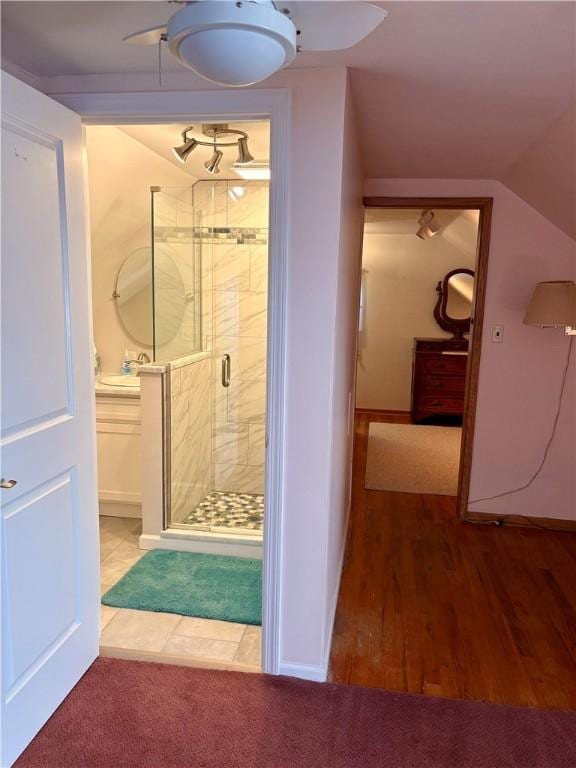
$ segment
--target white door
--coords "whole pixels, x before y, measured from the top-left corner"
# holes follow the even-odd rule
[[[82,157],[82,130],[79,116],[10,76],[2,74],[2,216],[1,293],[2,479],[2,753],[1,766],[10,766],[97,656],[99,627],[98,534],[91,326]]]

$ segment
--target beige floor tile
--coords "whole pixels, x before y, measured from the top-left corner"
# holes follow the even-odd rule
[[[242,663],[261,666],[261,627],[248,626],[239,644],[237,652],[234,660]]]
[[[116,558],[125,558],[129,559],[135,557],[139,558],[145,555],[147,551],[139,548],[137,542],[129,539],[124,539],[119,544],[112,554]]]
[[[112,553],[123,541],[123,539],[112,535],[107,536],[100,536],[100,560],[102,561]]]
[[[119,609],[105,605],[101,605],[101,630],[102,632],[111,620],[117,613]]]
[[[227,641],[236,643],[240,641],[246,628],[246,625],[229,622],[189,617],[184,617],[175,629],[174,634],[183,636]]]
[[[167,654],[189,656],[197,658],[218,660],[219,661],[232,661],[236,654],[238,647],[238,643],[195,637],[189,637],[173,634],[166,643],[163,649],[163,654]]]
[[[137,610],[119,609],[116,615],[112,618],[103,631],[101,637],[101,645],[158,652],[163,648],[179,621],[181,617],[175,614],[157,613]]]
[[[130,552],[115,551],[102,562],[100,571],[101,581],[107,583],[114,584],[125,575],[125,574],[145,553],[144,551],[131,548]]]
[[[100,593],[102,597],[106,592],[112,588],[113,584],[108,583],[103,581],[101,581],[100,589]]]

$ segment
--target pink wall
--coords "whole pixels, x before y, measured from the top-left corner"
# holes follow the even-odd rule
[[[351,136],[351,113],[346,110],[347,73],[344,68],[283,71],[255,88],[285,88],[291,93],[289,232],[286,365],[288,370],[285,419],[285,464],[280,659],[281,672],[321,679],[325,676],[332,609],[328,607],[338,582],[347,494],[347,476],[338,469],[347,451],[347,435],[341,440],[342,420],[346,418],[341,387],[350,388],[351,331],[347,321],[351,307],[346,275],[349,268],[341,242],[351,242],[351,210],[360,211],[361,191],[357,176],[343,198],[342,183],[351,177],[350,162],[343,173],[344,132]],[[144,91],[157,89],[157,80],[151,75],[91,75],[83,77],[52,78],[45,88],[65,103],[67,93]],[[210,86],[184,71],[165,74],[164,89],[175,91],[206,90]],[[344,358],[338,342],[342,326],[348,336]],[[347,212],[341,233],[341,208]],[[341,299],[348,303],[342,312],[339,306]],[[332,525],[332,501],[334,505],[334,529]]]
[[[527,202],[546,216],[557,226],[572,238],[576,238],[576,105],[572,104],[518,159],[507,171],[502,178],[503,183]]]
[[[365,184],[365,194],[387,196],[493,196],[494,204],[475,435],[470,498],[477,499],[518,487],[527,481],[539,464],[552,426],[562,372],[568,349],[568,340],[561,331],[523,326],[522,317],[534,286],[539,281],[557,279],[576,279],[576,243],[534,209],[499,182],[458,180],[398,180],[368,179]],[[471,510],[497,514],[514,514],[576,520],[576,395],[575,391],[576,353],[573,358],[559,427],[544,469],[533,485],[524,491],[501,499],[469,505]],[[504,324],[504,344],[491,343],[491,327],[495,324]]]
[[[351,497],[352,463],[352,452],[354,432],[355,368],[362,254],[363,216],[362,192],[363,177],[353,99],[349,86],[346,93],[346,101],[343,145],[346,150],[342,171],[342,202],[336,300],[334,317],[333,352],[333,364],[331,464],[326,561],[327,576],[325,609],[326,613],[324,641],[324,664],[328,664],[333,623],[338,594],[345,547]]]

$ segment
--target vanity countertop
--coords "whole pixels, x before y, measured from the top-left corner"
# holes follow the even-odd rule
[[[108,396],[129,398],[138,399],[140,398],[140,387],[122,386],[113,386],[101,383],[100,381],[95,381],[95,390],[96,396]]]

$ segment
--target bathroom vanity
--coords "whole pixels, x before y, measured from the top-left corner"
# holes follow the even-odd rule
[[[136,381],[130,386],[118,386],[96,383],[96,424],[97,440],[99,512],[103,515],[127,517],[141,517],[141,442],[140,389]]]

